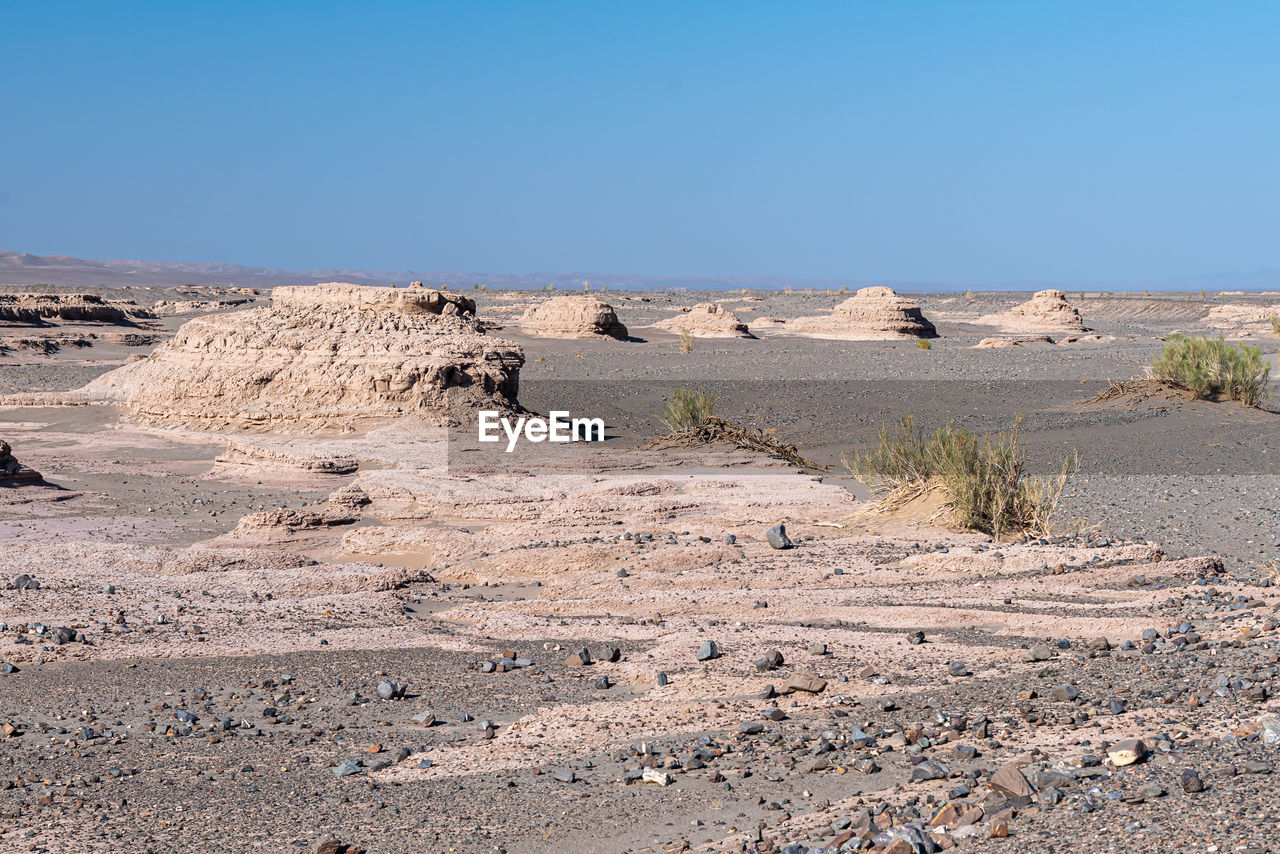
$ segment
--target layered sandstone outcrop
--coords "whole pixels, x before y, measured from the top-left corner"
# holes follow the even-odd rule
[[[61,395],[57,402],[104,402],[122,405],[133,419],[146,423],[204,429],[288,431],[300,429],[355,427],[374,420],[419,413],[438,423],[456,423],[477,408],[508,409],[515,404],[523,355],[517,344],[483,335],[474,318],[475,303],[465,297],[417,287],[399,289],[332,283],[314,286],[275,288],[271,306],[194,318],[146,358],[103,375],[79,391]]]
[[[53,294],[17,293],[13,294],[0,294],[0,323],[41,326],[52,320],[114,324],[131,324],[131,317],[153,317],[150,312],[131,303],[112,303],[95,294]]]
[[[265,472],[306,475],[343,475],[355,473],[359,467],[357,459],[348,456],[314,453],[302,454],[234,442],[230,442],[223,453],[215,458],[215,468],[229,473],[238,469],[254,473]]]
[[[682,313],[653,324],[655,328],[677,333],[687,331],[695,337],[718,338],[738,337],[747,338],[754,338],[747,325],[733,313],[714,303],[705,303],[696,305]]]
[[[190,314],[219,311],[251,304],[254,300],[249,297],[232,297],[223,299],[205,300],[181,300],[177,301],[159,300],[151,308],[158,316],[169,317]]]
[[[1049,289],[1035,293],[1032,299],[1005,312],[987,315],[979,318],[976,322],[981,325],[997,327],[1009,332],[1018,333],[1087,332],[1079,312],[1068,300],[1064,291]]]
[[[1280,334],[1280,330],[1273,321],[1280,316],[1280,308],[1273,304],[1266,305],[1226,304],[1212,307],[1204,321],[1208,326],[1220,330],[1228,337],[1274,337]]]
[[[799,317],[787,324],[787,331],[812,337],[848,340],[871,340],[905,338],[926,338],[937,337],[934,325],[924,317],[917,302],[897,295],[891,288],[880,286],[861,288],[850,298],[836,306],[830,315]]]
[[[535,336],[572,339],[587,338],[606,338],[625,339],[628,335],[627,328],[618,319],[613,307],[594,297],[584,295],[554,297],[528,309],[520,318],[520,326],[525,333]]]

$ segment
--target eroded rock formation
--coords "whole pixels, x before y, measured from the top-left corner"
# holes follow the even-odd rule
[[[131,324],[131,317],[152,317],[151,312],[130,303],[112,303],[95,294],[51,294],[18,293],[14,294],[0,294],[0,323],[41,326],[52,320],[114,324]]]
[[[655,328],[677,333],[687,330],[695,337],[720,338],[735,337],[754,338],[747,325],[734,314],[715,303],[702,303],[694,306],[687,311],[653,324]]]
[[[855,295],[836,306],[830,315],[801,317],[787,324],[787,331],[812,337],[851,340],[869,340],[903,338],[926,338],[937,337],[934,325],[924,317],[917,302],[897,295],[891,288],[880,286],[861,288]]]
[[[1079,312],[1068,300],[1064,291],[1050,289],[1036,292],[1032,299],[1005,312],[983,316],[976,322],[982,325],[998,327],[1009,332],[1022,333],[1073,332],[1087,332]]]
[[[625,339],[628,335],[627,328],[619,321],[613,308],[599,299],[586,295],[554,297],[527,310],[520,319],[520,326],[526,334],[545,337],[562,338],[606,338]]]
[[[372,420],[419,413],[438,423],[455,423],[477,408],[509,409],[515,403],[523,354],[516,344],[484,335],[474,319],[475,304],[465,297],[417,287],[399,289],[332,283],[308,287],[275,288],[271,306],[192,319],[148,357],[99,377],[80,391],[60,395],[58,402],[108,402],[124,406],[132,418],[147,423],[205,429],[288,431],[299,429],[355,427]]]

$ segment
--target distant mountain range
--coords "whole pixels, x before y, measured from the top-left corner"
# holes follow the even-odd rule
[[[1156,280],[1096,282],[1012,281],[1006,282],[830,279],[772,276],[650,276],[627,274],[576,272],[509,274],[448,271],[395,271],[360,269],[317,269],[298,271],[215,263],[83,259],[61,255],[43,256],[0,250],[0,285],[111,286],[136,285],[166,286],[189,285],[242,286],[247,287],[339,281],[403,285],[413,281],[465,289],[481,283],[493,289],[538,289],[550,284],[561,290],[580,290],[584,281],[618,290],[708,290],[802,288],[835,289],[885,283],[900,291],[925,293],[965,290],[1031,291],[1049,288],[1116,291],[1280,290],[1280,270],[1264,269],[1246,272],[1226,272]]]

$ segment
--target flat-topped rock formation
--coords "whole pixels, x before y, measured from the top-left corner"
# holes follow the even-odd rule
[[[319,286],[276,288],[271,306],[194,318],[146,358],[103,375],[84,388],[45,402],[80,403],[106,402],[122,405],[134,420],[152,424],[214,430],[263,430],[276,432],[318,428],[349,428],[368,421],[419,413],[438,423],[452,423],[478,408],[508,409],[515,404],[523,355],[517,344],[483,335],[474,318],[474,303],[467,298],[418,287],[399,289],[330,283]]]
[[[129,303],[115,304],[95,294],[82,293],[68,294],[15,293],[11,294],[0,294],[0,324],[30,325],[35,326],[47,325],[50,320],[112,324],[131,324],[131,317],[152,317],[151,312]]]
[[[618,319],[613,307],[594,297],[584,295],[555,297],[529,309],[521,316],[520,325],[525,334],[543,337],[576,339],[581,338],[606,338],[625,339],[628,335],[627,328]]]
[[[1099,343],[1115,339],[1113,337],[1094,334],[1086,335],[1070,335],[1054,338],[1048,335],[1040,335],[1012,337],[991,337],[981,339],[978,344],[974,345],[974,349],[998,349],[1039,345],[1053,346],[1088,343]]]
[[[1060,290],[1049,289],[1035,293],[1032,299],[1005,312],[981,316],[976,322],[981,325],[998,327],[1005,331],[1016,333],[1078,332],[1088,331],[1084,325],[1079,311],[1068,301],[1064,292]]]
[[[830,315],[800,317],[786,324],[786,331],[811,337],[850,340],[870,340],[904,338],[924,338],[937,337],[934,325],[924,317],[917,302],[897,295],[890,287],[873,286],[859,289],[855,295],[836,306]]]
[[[700,303],[682,313],[653,324],[655,328],[677,333],[687,331],[695,337],[718,338],[738,337],[745,338],[754,338],[747,325],[732,312],[715,303]]]

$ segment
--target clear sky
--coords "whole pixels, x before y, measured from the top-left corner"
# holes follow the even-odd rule
[[[224,262],[291,268],[342,267],[493,272],[586,271],[655,274],[750,274],[904,280],[1118,280],[1280,266],[1280,2],[967,2],[525,2],[373,3],[283,2],[11,2],[0,9],[0,248],[44,254]]]

